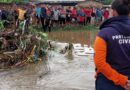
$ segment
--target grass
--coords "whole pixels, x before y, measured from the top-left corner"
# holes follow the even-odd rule
[[[94,25],[85,25],[87,26],[79,25],[67,25],[63,27],[61,27],[57,26],[56,28],[56,26],[54,27],[52,28],[52,32],[56,32],[59,31],[57,32],[64,31],[89,31],[98,30],[98,28]],[[39,31],[43,31],[42,27],[34,26],[32,27]]]
[[[96,26],[92,25],[84,26],[79,26],[81,25],[75,26],[70,25],[66,26],[62,29],[65,30],[70,31],[68,30],[73,31],[78,31],[91,30],[96,30]]]

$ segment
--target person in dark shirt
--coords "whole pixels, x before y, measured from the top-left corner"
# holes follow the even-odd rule
[[[45,22],[46,24],[47,11],[45,5],[41,5],[41,13],[40,18],[41,16],[42,29],[43,27],[44,32],[46,32],[46,27]]]
[[[25,29],[26,27],[27,30],[25,31],[27,31],[30,23],[31,15],[33,11],[31,4],[30,6],[25,8],[27,8],[25,15],[24,13],[24,17],[26,21]]]
[[[8,15],[9,13],[6,9],[5,11],[5,7],[4,6],[1,12],[1,20],[4,21],[3,25],[4,25],[5,28],[8,24]]]
[[[130,12],[130,0],[114,0],[112,4],[113,13],[113,17],[109,19],[106,20],[100,27],[100,31],[97,36],[95,42],[94,49],[95,51],[94,60],[96,68],[96,73],[95,90],[130,90],[130,16],[129,18]]]
[[[54,12],[53,14],[52,8],[47,8],[47,14],[46,21],[45,25],[46,23],[46,28],[47,28],[50,33],[51,31],[52,25],[53,21],[52,23],[53,16]]]
[[[8,13],[5,9],[4,7],[2,11],[1,18],[3,20],[7,20],[7,17]]]
[[[70,6],[66,11],[66,19],[67,23],[70,23],[71,21],[71,13]]]

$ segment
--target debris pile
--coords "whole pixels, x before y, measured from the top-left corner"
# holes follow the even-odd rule
[[[26,64],[31,62],[31,63],[35,62],[34,63],[40,60],[43,60],[43,56],[44,58],[46,53],[45,51],[47,47],[47,35],[45,33],[39,32],[38,32],[34,34],[33,32],[33,35],[31,29],[28,34],[26,33],[27,34],[22,34],[18,31],[2,31],[1,29],[0,36],[0,69],[6,69],[14,67],[22,66]]]

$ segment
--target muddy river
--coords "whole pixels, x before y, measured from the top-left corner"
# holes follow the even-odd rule
[[[66,42],[70,43],[70,42],[74,43],[78,43],[90,45],[93,45],[95,39],[98,31],[92,30],[94,31],[74,31],[76,32],[72,31],[67,31],[55,32],[49,33],[49,39],[58,41],[62,42]]]
[[[94,76],[95,68],[93,62],[93,55],[83,56],[74,56],[71,54],[63,55],[65,54],[60,54],[59,51],[55,50],[54,51],[50,51],[49,50],[47,58],[49,59],[43,62],[40,62],[36,64],[30,64],[25,67],[23,67],[15,69],[3,71],[4,70],[0,71],[0,90],[94,90]],[[91,46],[92,46],[97,33],[97,32],[90,31],[78,32],[73,32],[67,31],[69,32],[57,32],[49,33],[49,39],[54,40],[61,42],[65,42],[70,43],[68,42],[75,43],[87,44]]]

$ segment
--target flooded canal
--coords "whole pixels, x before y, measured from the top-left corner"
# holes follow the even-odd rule
[[[49,39],[54,40],[61,42],[66,42],[71,43],[69,42],[74,43],[78,43],[90,45],[93,45],[95,39],[98,31],[92,30],[94,31],[67,31],[55,32],[49,33]]]
[[[38,64],[32,64],[28,65],[25,67],[23,67],[16,69],[11,70],[3,71],[0,72],[0,90],[95,90],[94,87],[94,70],[95,68],[93,62],[93,55],[81,56],[77,56],[70,54],[65,54],[67,55],[61,54],[60,54],[58,50],[53,50],[55,51],[49,51],[47,56],[48,58],[49,59],[43,62],[39,62]],[[73,32],[67,31],[69,32],[54,32],[49,34],[49,39],[54,40],[61,42],[65,42],[70,43],[68,42],[75,43],[79,43],[84,44],[93,45],[94,40],[96,36],[97,32],[90,31],[78,32]]]

